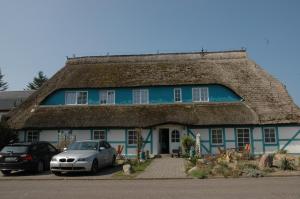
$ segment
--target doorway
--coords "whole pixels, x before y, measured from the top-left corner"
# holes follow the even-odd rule
[[[169,154],[169,129],[165,128],[167,129],[159,129],[159,137],[160,149],[160,153],[163,154]]]

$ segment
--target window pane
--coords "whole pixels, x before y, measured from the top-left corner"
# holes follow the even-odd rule
[[[76,92],[66,92],[65,95],[65,100],[66,102],[64,103],[69,104],[76,104]]]
[[[182,98],[181,100],[181,89],[179,88],[175,88],[174,91],[174,101],[177,102],[181,102]]]
[[[87,104],[87,92],[78,92],[77,95],[77,104]]]
[[[107,91],[107,104],[114,104],[115,102],[115,92],[113,91]]]
[[[105,90],[101,90],[100,93],[100,104],[106,104],[107,102],[107,91]]]
[[[200,93],[201,97],[201,101],[205,102],[208,101],[208,88],[206,87],[202,88],[201,87],[201,92]]]
[[[193,101],[197,101],[195,102],[200,101],[200,97],[199,88],[194,88],[192,89]]]
[[[140,90],[133,90],[133,104],[139,104],[140,102]]]
[[[140,90],[141,94],[140,93],[141,97],[141,104],[147,104],[148,102],[148,90],[144,89],[146,90]]]

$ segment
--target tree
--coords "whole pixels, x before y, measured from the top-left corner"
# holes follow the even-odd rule
[[[0,124],[0,135],[1,133],[0,140],[0,151],[5,145],[9,144],[9,142],[13,141],[13,142],[17,141],[17,136],[9,127],[5,121],[1,121]]]
[[[4,91],[8,89],[8,83],[3,80],[4,75],[2,73],[0,68],[0,91]]]
[[[27,86],[27,90],[38,90],[48,79],[46,75],[43,75],[45,74],[41,71],[39,71],[37,76],[35,78],[34,76],[33,82],[28,83]]]

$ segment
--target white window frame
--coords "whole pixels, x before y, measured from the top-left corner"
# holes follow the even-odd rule
[[[138,138],[137,135],[138,137],[137,132],[136,130],[128,130],[127,133],[127,138],[126,138],[127,140],[127,144],[131,146],[133,145],[137,145]],[[128,142],[131,140],[132,140],[132,142]],[[134,133],[132,136],[131,133]]]
[[[224,143],[224,138],[223,133],[224,133],[222,128],[215,128],[211,129],[211,144],[214,145],[223,145]],[[216,132],[216,140],[219,140],[219,137],[221,135],[221,141],[220,143],[214,142],[213,136],[214,132],[215,134]],[[217,133],[218,133],[220,132],[222,133],[219,135]]]
[[[182,102],[182,89],[180,88],[174,88],[174,101],[175,103],[179,103]],[[177,91],[179,91],[179,100],[175,100],[177,99],[176,92]]]
[[[132,94],[132,103],[135,104],[149,104],[149,89],[133,89]],[[142,92],[145,92],[146,90],[146,93],[147,101],[143,103],[142,100]],[[138,102],[135,101],[135,93],[139,94],[138,95]]]
[[[103,130],[99,129],[101,130],[93,130],[93,140],[97,140],[106,141],[106,132],[107,131]],[[95,137],[95,133],[99,133],[99,139],[96,139]],[[102,132],[104,134],[102,135],[103,137],[102,139],[101,136]]]
[[[180,131],[176,129],[174,129],[173,131],[172,129],[171,136],[171,142],[174,143],[179,143],[180,141]]]
[[[265,127],[267,128],[263,128],[263,135],[264,143],[267,144],[277,144],[277,142],[276,129],[273,127]],[[268,134],[269,132],[269,137],[267,138],[271,139],[272,137],[270,135],[270,130],[272,129],[274,133],[274,142],[267,142],[266,139],[266,133],[268,133],[264,130],[268,130],[269,131]]]
[[[65,104],[68,105],[87,105],[88,103],[88,91],[66,91],[65,94]],[[84,104],[78,104],[78,99],[79,93],[83,93],[82,92],[86,93],[86,103]],[[67,101],[67,93],[75,93],[75,103],[73,104],[68,104]]]
[[[101,100],[99,100],[101,105],[108,105],[115,104],[115,90],[100,90],[99,95],[99,99]],[[111,92],[113,93],[113,102],[108,103],[109,99],[108,101],[109,98],[108,93]],[[102,94],[104,94],[105,98],[105,103],[102,103]]]
[[[27,131],[26,134],[26,142],[34,142],[39,141],[39,131],[35,130],[29,130],[31,131]],[[30,135],[31,139],[29,141],[29,137]],[[34,139],[35,136],[36,139]]]
[[[239,144],[238,137],[238,130],[242,130],[240,129],[244,130],[248,130],[249,140],[249,144],[251,144],[251,134],[250,136],[251,133],[249,128],[237,128],[236,131],[236,141],[237,147],[239,147],[238,144]],[[244,146],[242,147],[245,147],[246,142],[244,142],[244,139],[245,137],[243,132],[243,144]]]
[[[192,101],[195,102],[209,102],[209,88],[207,87],[193,87],[192,90]],[[204,93],[203,89],[205,89],[207,92],[207,97],[206,101],[205,99],[202,100],[203,97],[204,99]],[[196,90],[199,94],[199,99],[194,99],[196,98],[195,96]]]

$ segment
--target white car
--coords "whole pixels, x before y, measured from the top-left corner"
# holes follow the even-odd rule
[[[77,172],[88,171],[92,173],[96,173],[99,169],[114,164],[116,157],[116,153],[115,149],[111,147],[109,143],[105,141],[89,140],[84,141],[77,141],[71,144],[68,149],[61,153],[52,157],[50,164],[50,169],[53,174],[59,175],[63,172]]]

